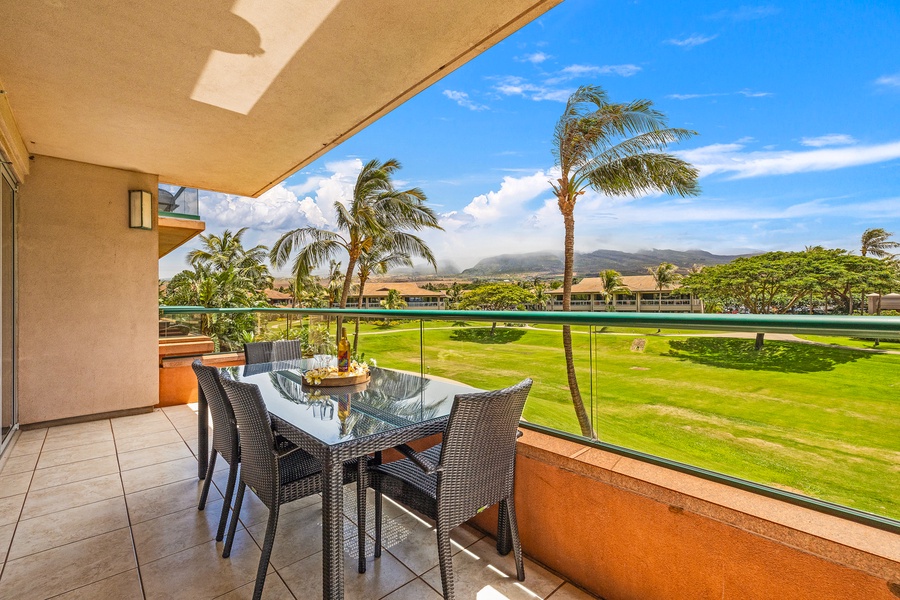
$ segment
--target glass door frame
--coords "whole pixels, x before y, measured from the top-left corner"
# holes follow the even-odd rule
[[[4,436],[0,430],[0,456],[4,452],[18,429],[17,364],[16,358],[17,350],[17,275],[16,232],[17,200],[18,186],[17,181],[5,164],[0,160],[0,275],[2,275],[2,232],[2,216],[3,203],[7,200],[3,198],[4,188],[4,183],[8,184],[8,188],[12,193],[10,209],[11,227],[10,231],[11,239],[9,244],[12,262],[10,272],[10,277],[12,308],[10,313],[12,342],[10,346],[11,355],[9,359],[12,365],[10,372],[13,379],[11,389],[12,398],[10,403],[12,411],[11,424],[8,432]],[[3,386],[2,373],[0,369],[0,428],[4,420],[2,390]],[[2,332],[2,277],[0,277],[0,332]],[[0,338],[0,362],[3,358],[2,353],[2,338]]]

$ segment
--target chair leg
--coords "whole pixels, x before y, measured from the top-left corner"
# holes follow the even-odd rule
[[[377,482],[375,488],[375,539],[374,558],[380,558],[382,551],[382,535],[383,501],[380,483]]]
[[[524,565],[516,515],[514,499],[511,495],[505,502],[509,528],[509,532],[512,540],[512,546],[515,558],[517,574],[517,578],[520,582],[525,580]]]
[[[238,521],[246,485],[242,480],[238,486],[231,522],[223,553],[223,558],[229,558],[237,526],[237,521]]]
[[[217,529],[216,541],[222,541],[225,532],[228,516],[230,510],[238,468],[237,460],[233,459],[229,469],[229,474],[218,530]]]
[[[203,511],[205,507],[216,461],[217,452],[214,448],[210,453],[206,475],[204,481],[198,506],[198,511]]]
[[[280,507],[276,498],[269,512],[269,517],[257,574],[253,597],[253,600],[261,600],[263,589],[265,584],[266,574],[274,543]]]
[[[367,480],[367,458],[364,456],[358,459],[357,470],[357,509],[358,531],[358,571],[361,575],[366,572],[366,556],[365,551],[366,539],[365,535],[367,506],[366,505],[366,494],[368,485]]]
[[[450,529],[443,525],[440,519],[438,519],[436,528],[437,534],[437,541],[443,593],[444,600],[454,600],[454,586],[452,566],[452,554],[450,536]]]
[[[498,554],[506,557],[512,549],[512,543],[510,531],[510,526],[508,516],[507,504],[506,500],[501,500],[499,504],[496,546]]]

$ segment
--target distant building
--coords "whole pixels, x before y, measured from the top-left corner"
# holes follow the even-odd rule
[[[381,301],[387,297],[389,290],[394,289],[400,294],[409,309],[446,309],[446,293],[442,291],[434,291],[422,288],[417,283],[407,282],[372,283],[368,282],[363,291],[363,303],[362,308],[382,308]],[[358,301],[359,293],[350,292],[347,302],[347,308],[356,308]]]
[[[264,293],[270,305],[275,306],[290,306],[292,298],[290,294],[285,293],[272,289],[266,289]]]
[[[867,312],[870,314],[876,314],[881,311],[890,310],[900,311],[900,293],[893,293],[882,295],[875,293],[867,294]]]
[[[623,284],[631,293],[615,294],[612,304],[617,312],[703,312],[703,302],[691,294],[678,291],[681,284],[668,285],[659,290],[652,276],[647,275],[621,277]],[[587,277],[572,286],[571,311],[592,311],[599,312],[608,310],[601,277]],[[553,299],[552,310],[562,310],[562,288],[548,292]]]

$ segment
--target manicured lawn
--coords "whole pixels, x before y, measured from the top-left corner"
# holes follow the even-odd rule
[[[631,352],[632,336],[594,335],[595,353],[592,359],[585,328],[574,327],[573,340],[581,389],[601,440],[900,519],[900,414],[897,397],[900,355],[888,355],[796,343],[767,341],[761,353],[752,350],[753,341],[725,338],[647,336],[645,352]],[[529,421],[572,432],[578,431],[568,392],[559,332],[500,327],[492,339],[487,328],[426,329],[424,343],[425,371],[483,388],[500,388],[530,376],[536,381],[524,413]],[[419,328],[382,334],[368,333],[360,339],[360,350],[383,366],[419,370]]]
[[[798,335],[800,338],[821,343],[834,345],[868,349],[889,350],[900,350],[900,340],[896,339],[889,339],[879,340],[877,347],[874,340],[868,339],[827,336],[805,335]]]

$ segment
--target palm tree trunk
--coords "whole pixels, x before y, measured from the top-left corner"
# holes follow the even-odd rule
[[[353,345],[353,356],[357,355],[360,318],[356,316]],[[360,275],[360,289],[357,304],[357,308],[361,309],[363,305],[363,296],[364,286],[366,282],[366,278]]]
[[[346,308],[346,305],[352,283],[352,279],[356,264],[357,258],[351,254],[349,257],[349,262],[343,286],[339,308]],[[339,316],[336,320],[336,340],[340,339],[343,317]]]
[[[564,325],[562,331],[568,383],[572,397],[573,406],[583,435],[592,439],[596,437],[582,399],[579,388],[575,369],[570,325]],[[563,311],[569,311],[571,304],[571,296],[574,256],[574,217],[573,213],[574,205],[568,205],[563,213],[565,228],[564,257]]]

